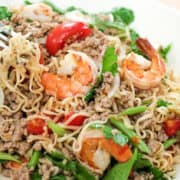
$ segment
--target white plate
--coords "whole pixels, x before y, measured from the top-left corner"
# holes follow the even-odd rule
[[[84,9],[91,12],[108,11],[115,7],[125,6],[133,9],[135,13],[136,17],[135,24],[134,22],[133,27],[143,36],[148,37],[155,46],[157,46],[162,43],[163,45],[167,45],[168,43],[172,43],[173,47],[171,52],[169,56],[169,64],[175,71],[175,72],[180,74],[179,68],[180,66],[180,50],[177,49],[180,47],[180,11],[175,10],[177,9],[170,8],[154,0],[149,1],[141,0],[83,0],[63,0],[59,1],[55,0],[51,0],[53,1],[61,7],[67,7],[73,5]],[[17,5],[23,2],[22,0],[0,0],[0,5],[8,5],[12,6]],[[180,165],[177,169],[177,175],[175,180],[180,180]],[[32,0],[32,2],[36,2],[39,0]],[[1,176],[0,180],[2,180]]]

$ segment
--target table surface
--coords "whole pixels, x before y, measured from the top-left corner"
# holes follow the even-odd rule
[[[180,0],[159,0],[165,4],[169,4],[168,5],[176,8],[180,10]]]

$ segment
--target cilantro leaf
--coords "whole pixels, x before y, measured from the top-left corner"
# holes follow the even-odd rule
[[[103,77],[101,73],[97,80],[94,86],[91,87],[91,88],[87,93],[84,98],[85,101],[88,102],[89,102],[94,99],[94,98],[96,94],[96,89],[101,86],[101,85],[103,81]]]
[[[116,54],[115,49],[114,47],[107,47],[103,57],[102,68],[102,73],[109,72],[110,72],[114,75],[118,72],[118,68],[117,61],[118,58]]]
[[[142,53],[139,49],[136,44],[136,40],[140,37],[139,35],[135,30],[131,29],[130,30],[130,37],[131,41],[130,46],[132,51],[138,54],[142,55]]]
[[[165,176],[164,178],[164,173],[159,169],[151,164],[151,163],[148,159],[144,159],[141,153],[138,153],[136,162],[135,163],[133,169],[134,167],[134,170],[138,171],[142,171],[151,172],[153,175],[153,180],[166,180]]]
[[[133,11],[130,9],[126,8],[122,7],[124,8],[115,8],[112,10],[112,14],[115,20],[115,21],[122,22],[127,25],[131,24],[134,20],[135,18]]]
[[[112,128],[108,126],[104,126],[103,128],[103,132],[106,138],[108,139],[113,138],[112,129]]]
[[[0,20],[5,19],[9,20],[11,18],[12,14],[8,9],[8,8],[4,6],[0,6]]]
[[[159,52],[160,56],[165,60],[166,63],[168,61],[167,56],[170,51],[172,47],[172,45],[170,44],[165,47],[161,47],[159,48]]]
[[[159,99],[157,103],[157,107],[166,107],[170,105],[172,105],[172,103],[162,100],[164,99]]]

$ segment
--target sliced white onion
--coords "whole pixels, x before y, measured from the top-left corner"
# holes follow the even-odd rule
[[[36,3],[34,4],[26,6],[23,6],[19,11],[19,13],[22,17],[36,21],[36,20],[42,22],[48,22],[52,20],[53,13],[52,9],[48,6],[42,3]]]
[[[1,87],[0,89],[0,106],[4,104],[4,93]]]
[[[90,16],[86,15],[85,15],[78,10],[74,10],[74,11],[69,12],[65,14],[65,18],[72,21],[79,22],[77,21],[83,22],[89,24],[92,22],[92,18]]]
[[[118,90],[120,86],[120,77],[119,73],[115,75],[112,89],[110,90],[108,94],[108,98],[111,98]]]

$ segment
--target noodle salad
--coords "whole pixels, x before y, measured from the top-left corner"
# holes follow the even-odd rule
[[[40,3],[32,3],[26,0],[23,5],[15,9],[9,9],[4,6],[0,6],[0,33],[4,33],[3,28],[12,34],[7,36],[9,42],[0,48],[0,163],[0,174],[14,180],[94,180],[98,179],[107,180],[169,180],[176,177],[175,166],[180,163],[180,81],[167,66],[167,54],[172,46],[154,48],[149,40],[143,37],[130,27],[135,18],[133,11],[125,7],[115,8],[108,12],[103,12],[96,14],[89,13],[79,8],[71,7],[62,10],[46,0]]]

